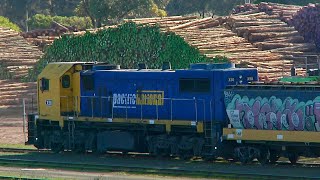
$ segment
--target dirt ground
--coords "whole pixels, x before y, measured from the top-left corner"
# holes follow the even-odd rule
[[[24,144],[25,140],[24,138],[23,127],[23,114],[22,110],[10,109],[1,109],[0,107],[0,144]],[[25,131],[27,131],[27,128],[25,128]]]

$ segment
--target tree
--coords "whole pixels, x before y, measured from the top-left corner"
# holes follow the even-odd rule
[[[209,7],[210,10],[212,14],[223,15],[228,15],[236,5],[239,5],[244,3],[244,0],[211,0]]]
[[[150,16],[153,12],[153,15],[166,15],[166,13],[160,8],[165,6],[168,2],[168,0],[133,0],[129,1],[123,0],[82,0],[76,9],[77,15],[84,16],[89,16],[92,22],[96,27],[100,27],[102,23],[107,24],[113,24],[124,18],[137,17],[142,17]]]
[[[26,24],[27,16],[30,17],[36,14],[55,15],[62,15],[69,16],[74,15],[74,11],[75,7],[79,4],[80,0],[1,0],[0,7],[0,16],[4,16],[9,18],[9,19],[17,24],[24,29],[26,29]]]
[[[307,5],[309,3],[319,3],[319,0],[268,0],[267,2],[271,2],[283,4],[287,4],[300,5]],[[265,0],[255,0],[254,3],[256,3],[265,2]]]
[[[20,31],[21,31],[19,27],[15,24],[11,22],[10,21],[9,19],[4,17],[0,16],[0,27],[7,27],[14,30],[19,32]]]
[[[206,14],[211,15],[215,14],[222,15],[228,15],[229,13],[235,5],[242,4],[244,3],[244,0],[198,0],[196,4],[194,0],[171,0],[167,6],[166,9],[169,15],[181,15],[198,13],[203,18]]]

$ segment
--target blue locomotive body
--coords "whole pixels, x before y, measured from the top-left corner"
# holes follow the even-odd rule
[[[138,119],[159,120],[179,120],[201,122],[217,121],[223,123],[226,119],[223,90],[227,85],[246,84],[252,81],[257,81],[257,69],[247,69],[233,68],[228,64],[213,65],[211,64],[193,64],[190,69],[173,71],[171,70],[151,70],[147,69],[135,70],[105,70],[101,67],[95,70],[94,66],[92,70],[81,72],[81,116],[90,117]]]

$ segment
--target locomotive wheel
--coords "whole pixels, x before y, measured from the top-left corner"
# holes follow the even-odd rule
[[[169,157],[170,156],[169,151],[170,150],[160,148],[156,148],[156,156],[160,158],[167,157]]]
[[[51,145],[51,149],[54,153],[58,153],[64,150],[64,147],[62,143],[52,143]]]
[[[213,161],[217,158],[216,157],[212,155],[213,156],[207,156],[209,155],[205,156],[202,157],[204,161]]]
[[[180,150],[179,153],[179,158],[182,160],[187,160],[191,159],[193,155],[192,154],[190,151],[184,150]]]
[[[289,153],[288,156],[288,158],[291,163],[292,164],[296,164],[299,158],[298,154],[296,153]]]
[[[73,150],[75,153],[80,153],[78,154],[85,153],[86,152],[85,148],[83,144],[76,144]]]

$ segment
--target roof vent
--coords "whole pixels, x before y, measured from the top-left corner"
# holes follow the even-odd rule
[[[106,64],[102,65],[96,64],[98,65],[94,65],[92,69],[95,70],[119,70],[120,69],[120,65],[104,65]]]
[[[147,69],[148,69],[147,65],[144,63],[139,63],[138,66],[138,70]]]
[[[199,63],[195,64],[191,64],[190,66],[190,69],[205,70],[223,69],[234,68],[235,68],[235,64],[231,63]]]
[[[163,62],[162,66],[162,70],[171,70],[171,63],[169,62]]]

